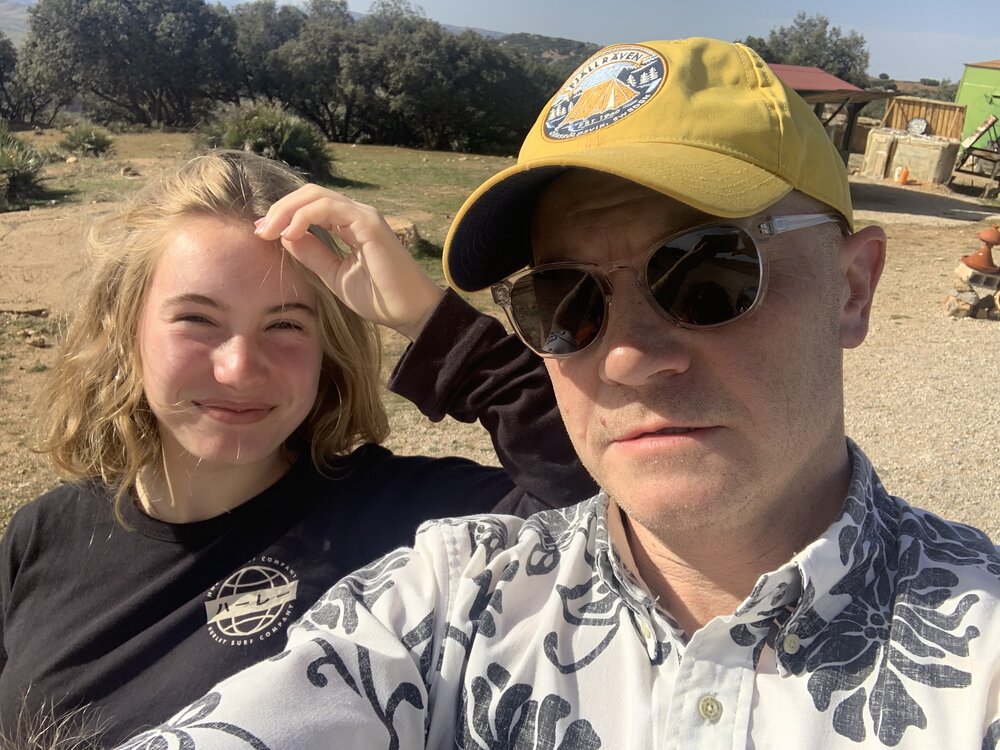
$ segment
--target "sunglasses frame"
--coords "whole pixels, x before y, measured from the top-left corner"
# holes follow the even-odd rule
[[[691,330],[706,330],[719,328],[749,317],[761,306],[765,295],[768,277],[766,256],[762,251],[761,241],[787,232],[819,226],[828,223],[838,223],[845,236],[850,234],[847,223],[841,215],[834,213],[811,213],[805,214],[751,217],[740,219],[719,219],[674,232],[659,240],[629,262],[595,264],[564,261],[543,264],[527,268],[505,279],[495,283],[490,287],[494,303],[503,309],[514,331],[526,346],[541,357],[559,359],[569,358],[586,351],[603,338],[610,315],[613,291],[609,277],[611,273],[630,268],[636,272],[636,284],[646,300],[661,317],[680,327]],[[699,324],[682,321],[655,300],[647,279],[647,271],[651,257],[655,252],[674,239],[700,230],[731,227],[742,231],[750,238],[759,259],[759,282],[757,294],[749,308],[730,319],[718,323]],[[519,280],[535,272],[560,269],[571,269],[580,271],[593,279],[602,293],[604,312],[599,330],[586,345],[574,351],[561,353],[541,350],[530,342],[512,312],[512,289]]]

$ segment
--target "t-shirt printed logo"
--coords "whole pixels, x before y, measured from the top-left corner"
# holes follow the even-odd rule
[[[213,640],[223,645],[244,646],[260,642],[284,631],[293,614],[298,582],[296,574],[290,566],[271,556],[257,556],[208,590],[205,605],[208,631]]]
[[[584,135],[621,121],[647,103],[660,88],[667,72],[666,61],[656,51],[637,45],[615,45],[596,54],[582,64],[566,82],[551,105],[543,126],[543,134],[548,140],[560,141]]]

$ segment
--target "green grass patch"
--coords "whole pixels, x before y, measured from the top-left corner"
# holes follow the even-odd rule
[[[432,244],[441,247],[452,220],[466,198],[483,182],[498,171],[513,165],[514,158],[426,151],[390,147],[335,144],[331,147],[337,167],[337,178],[331,186],[356,200],[374,205],[384,213],[405,216],[416,224],[422,237]]]

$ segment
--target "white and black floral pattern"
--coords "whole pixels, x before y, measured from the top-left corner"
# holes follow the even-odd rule
[[[886,494],[864,455],[851,443],[855,475],[842,514],[823,536],[785,565],[761,577],[748,598],[733,612],[686,637],[623,565],[608,528],[608,499],[602,495],[565,511],[544,512],[526,522],[504,517],[456,519],[423,526],[413,550],[396,552],[335,586],[291,631],[287,652],[226,682],[214,693],[131,747],[233,748],[414,747],[506,748],[763,747],[1000,749],[1000,555],[984,534],[918,510]]]
[[[178,714],[168,723],[159,728],[156,732],[143,734],[121,746],[122,750],[167,750],[175,747],[181,750],[192,750],[196,747],[211,743],[211,739],[203,740],[197,745],[192,734],[199,731],[202,737],[211,737],[211,733],[221,733],[237,740],[237,747],[241,746],[253,750],[269,750],[268,746],[259,739],[240,727],[225,722],[207,721],[220,702],[219,693],[212,692],[192,704]]]

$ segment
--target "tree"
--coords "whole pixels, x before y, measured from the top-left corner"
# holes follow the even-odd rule
[[[14,45],[8,37],[0,30],[0,120],[14,120],[19,119],[17,96],[15,89],[15,74],[17,62],[17,55]]]
[[[312,0],[297,35],[283,44],[272,54],[274,69],[280,85],[282,99],[291,109],[312,122],[331,140],[346,141],[354,140],[358,133],[356,123],[358,96],[356,84],[344,78],[343,69],[344,57],[350,53],[354,40],[354,22],[347,8],[346,0]]]
[[[441,150],[472,150],[510,153],[517,146],[549,92],[539,90],[519,56],[505,52],[498,43],[469,30],[456,36],[434,21],[424,18],[418,9],[401,0],[383,0],[373,5],[372,13],[357,24],[356,48],[345,62],[343,79],[360,87],[365,110],[361,118],[364,135],[374,141]]]
[[[469,31],[449,40],[453,46],[455,63],[449,68],[449,76],[443,89],[440,110],[427,112],[425,132],[439,141],[441,147],[480,152],[515,153],[520,143],[554,88],[547,79],[539,80],[532,77],[529,69],[520,57],[506,51],[495,41]],[[433,125],[439,118],[448,126],[436,132]],[[450,105],[444,97],[449,89],[452,93]]]
[[[36,74],[31,66],[29,57],[24,50],[19,55],[10,40],[0,33],[0,118],[13,122],[49,124],[61,108],[72,100],[74,93],[67,81]]]
[[[252,99],[262,98],[272,101],[279,100],[287,93],[283,90],[287,82],[277,57],[277,50],[298,36],[307,18],[306,12],[297,7],[288,5],[276,6],[275,0],[255,0],[233,7],[232,14],[236,31],[235,53],[238,59],[241,94]]]
[[[853,29],[845,35],[838,26],[830,27],[829,18],[819,14],[810,16],[801,11],[790,26],[781,26],[771,30],[766,39],[750,36],[743,43],[756,50],[766,62],[817,67],[857,86],[864,87],[868,82],[867,70],[869,63],[869,55],[864,37]]]
[[[958,84],[946,78],[941,80],[937,86],[920,94],[924,98],[942,101],[954,102],[957,94]]]
[[[62,81],[78,91],[87,108],[101,119],[120,117],[143,124],[188,125],[214,100],[235,99],[235,25],[223,6],[208,6],[201,0],[41,0],[29,10],[30,30],[23,49],[33,80],[53,86]]]

